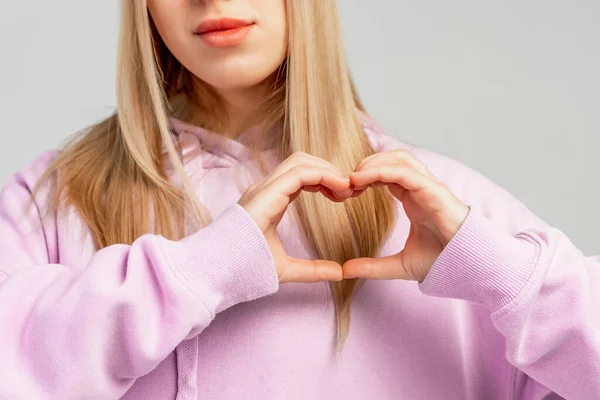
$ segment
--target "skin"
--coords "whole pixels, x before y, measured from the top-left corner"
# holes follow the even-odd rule
[[[296,153],[284,161],[266,177],[250,186],[238,201],[264,234],[274,259],[280,282],[312,282],[350,278],[424,280],[434,262],[465,220],[470,210],[417,159],[409,151],[397,150],[375,154],[361,161],[350,176],[343,176],[338,168],[326,161],[304,153]],[[247,128],[256,104],[268,94],[269,83],[286,56],[287,48],[287,20],[284,0],[148,0],[148,10],[162,38],[175,57],[200,80],[212,86],[226,101],[233,130],[242,131]],[[342,266],[332,261],[295,259],[286,254],[276,232],[276,228],[290,203],[294,201],[302,191],[319,192],[331,201],[340,202],[360,195],[370,187],[389,187],[391,194],[400,201],[411,223],[410,232],[404,249],[395,255],[383,258],[350,260]],[[243,44],[225,48],[210,47],[194,34],[194,30],[202,20],[222,17],[249,19],[257,23]]]
[[[433,175],[426,165],[413,156],[408,150],[394,150],[373,155],[360,162],[350,177],[351,186],[359,193],[367,187],[372,186],[376,187],[387,186],[394,197],[402,203],[405,212],[411,223],[409,234],[404,249],[395,255],[374,259],[367,258],[351,260],[343,265],[344,278],[359,277],[373,279],[403,279],[423,281],[434,262],[459,229],[469,213],[469,207],[463,203],[441,182]]]
[[[227,107],[230,118],[230,131],[240,133],[248,129],[254,115],[255,105],[266,96],[275,73],[287,56],[287,14],[284,0],[147,0],[147,7],[161,37],[175,58],[198,79],[212,86],[223,99]],[[198,25],[205,20],[223,18],[223,17],[240,19],[255,22],[254,26],[243,43],[232,47],[220,48],[211,47],[194,33]]]

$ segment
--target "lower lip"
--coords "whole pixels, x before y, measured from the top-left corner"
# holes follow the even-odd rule
[[[246,38],[254,25],[243,26],[236,28],[226,30],[214,31],[198,34],[207,44],[213,47],[225,47],[234,46],[242,43]]]

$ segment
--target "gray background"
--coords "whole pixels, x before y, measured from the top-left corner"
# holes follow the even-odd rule
[[[594,0],[497,1],[465,0],[443,1],[339,0],[347,49],[352,72],[369,111],[397,137],[414,144],[421,145],[453,157],[482,172],[517,196],[546,221],[566,232],[576,245],[588,254],[600,252],[598,196],[600,108],[600,1]],[[67,136],[109,114],[115,106],[115,53],[118,27],[117,0],[89,1],[73,0],[27,3],[17,0],[0,0],[0,46],[2,50],[0,104],[3,140],[0,149],[0,183],[43,151],[57,147]]]

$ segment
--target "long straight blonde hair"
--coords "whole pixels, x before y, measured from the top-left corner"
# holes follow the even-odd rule
[[[185,235],[185,226],[191,222],[198,229],[211,222],[209,213],[200,203],[185,171],[169,126],[169,116],[192,119],[192,109],[203,115],[215,115],[215,119],[203,121],[204,125],[218,127],[220,118],[225,118],[218,96],[205,85],[200,84],[172,55],[156,31],[144,0],[123,0],[118,58],[117,109],[115,114],[87,130],[64,148],[40,180],[56,179],[56,189],[52,200],[53,210],[63,206],[74,207],[90,229],[98,249],[114,244],[130,244],[143,234],[154,232],[176,241]],[[364,111],[350,77],[342,45],[336,1],[302,1],[286,0],[289,24],[288,57],[278,72],[271,95],[263,103],[265,121],[281,122],[280,154],[285,157],[296,151],[302,151],[322,158],[336,165],[345,174],[352,172],[359,161],[373,153],[359,120],[358,111]],[[318,195],[302,194],[294,204],[304,235],[319,257],[341,263],[356,257],[374,257],[391,230],[394,219],[393,200],[384,189],[375,189],[342,204],[333,203]],[[340,350],[349,333],[351,299],[360,281],[355,279],[329,283],[335,307],[337,327],[336,344]],[[163,145],[179,179],[176,185],[170,180],[165,169]],[[188,106],[175,108],[172,101],[183,98]]]

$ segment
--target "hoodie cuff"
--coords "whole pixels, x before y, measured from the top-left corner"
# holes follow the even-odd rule
[[[278,273],[268,244],[260,229],[242,206],[233,204],[208,226],[178,242],[172,242],[162,248],[162,252],[184,284],[206,307],[212,316],[238,303],[252,300],[275,293],[279,287]]]
[[[510,303],[528,283],[536,267],[539,246],[526,235],[512,236],[498,229],[476,209],[471,208],[470,212],[457,233],[451,240],[434,263],[425,279],[418,287],[423,293],[431,296],[467,300],[487,305],[493,312]]]

